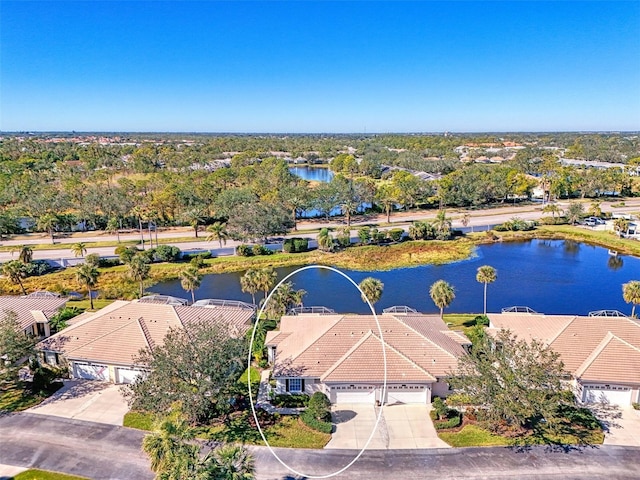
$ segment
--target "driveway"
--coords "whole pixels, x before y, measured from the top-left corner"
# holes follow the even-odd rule
[[[604,444],[608,445],[631,446],[636,446],[640,447],[640,411],[634,409],[629,405],[620,407],[607,405],[598,405],[590,407],[595,414],[601,421],[605,429],[605,437]]]
[[[128,406],[120,391],[120,385],[103,382],[84,380],[70,380],[57,392],[39,405],[27,410],[29,413],[54,416],[115,425],[122,425],[124,416],[129,410]]]
[[[367,448],[371,450],[382,449],[413,449],[436,448],[450,448],[447,444],[438,438],[432,422],[429,417],[430,405],[397,404],[382,407],[382,416]],[[380,410],[370,405],[356,404],[337,404],[332,407],[332,415],[335,426],[335,430],[330,441],[325,448],[330,449],[362,449],[366,444],[376,423],[377,416]]]

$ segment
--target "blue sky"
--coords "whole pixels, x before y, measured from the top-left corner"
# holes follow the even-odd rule
[[[422,1],[299,2],[200,1],[0,1],[0,130],[263,132],[412,132],[640,130],[640,2]]]

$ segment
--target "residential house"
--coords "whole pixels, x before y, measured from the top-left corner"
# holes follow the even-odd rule
[[[429,403],[433,395],[444,397],[450,393],[446,377],[456,368],[458,359],[471,343],[462,333],[449,330],[440,317],[415,313],[385,313],[378,315],[379,327],[374,315],[352,315],[305,313],[282,317],[279,330],[268,333],[265,341],[278,393],[313,393],[317,391],[325,393],[333,403]],[[386,356],[386,392],[384,388],[385,375],[383,348]]]
[[[593,313],[589,316],[559,315],[546,315],[533,312],[527,313],[515,313],[487,314],[491,322],[487,333],[494,334],[501,329],[508,329],[519,338],[527,340],[537,339],[558,353],[567,371],[571,376],[571,381],[577,400],[585,403],[598,402],[622,405],[628,405],[634,402],[640,402],[640,324],[637,320],[626,317],[618,312],[603,311]]]
[[[195,323],[218,324],[233,336],[243,336],[250,327],[255,316],[255,307],[241,302],[219,301],[209,301],[205,306],[188,306],[179,304],[151,302],[143,301],[116,301],[104,308],[92,314],[88,314],[62,331],[37,344],[42,353],[42,359],[50,365],[68,364],[70,375],[74,378],[108,381],[116,383],[130,383],[147,371],[145,365],[138,365],[134,360],[142,349],[148,348],[153,349],[162,344],[166,335],[170,329],[188,328]]]
[[[4,315],[12,311],[16,315],[21,328],[28,334],[34,336],[39,339],[43,339],[51,335],[51,329],[49,325],[49,319],[66,306],[67,299],[58,295],[45,292],[35,292],[25,296],[0,296],[0,313]]]

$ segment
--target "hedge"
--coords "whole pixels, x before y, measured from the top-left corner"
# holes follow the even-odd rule
[[[280,394],[275,396],[271,403],[275,406],[280,407],[291,408],[295,408],[306,407],[309,402],[309,396],[305,394]]]
[[[295,238],[288,238],[284,240],[283,247],[283,251],[286,253],[297,253],[304,252],[308,251],[308,238],[293,237]]]
[[[304,424],[313,429],[320,432],[330,434],[332,431],[332,424],[329,422],[318,420],[308,411],[303,412],[300,417]]]
[[[438,430],[454,428],[460,425],[462,421],[462,417],[460,413],[458,413],[451,417],[447,420],[443,421],[434,422],[435,429]]]

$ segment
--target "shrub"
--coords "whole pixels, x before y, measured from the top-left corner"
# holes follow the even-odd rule
[[[199,259],[200,261],[204,261],[204,259],[208,259],[212,257],[212,255],[210,251],[206,251],[202,252],[196,253],[183,254],[181,258],[182,258],[182,260],[191,262],[195,259]]]
[[[248,257],[253,255],[253,250],[251,246],[242,244],[237,247],[236,250],[237,255],[245,257]]]
[[[350,229],[348,228],[344,228],[339,231],[336,237],[336,239],[339,245],[344,248],[351,246]]]
[[[283,244],[283,252],[288,253],[295,253],[295,248],[292,239],[286,239]]]
[[[632,403],[633,408],[637,410],[640,410],[640,403],[634,403],[636,402]]]
[[[100,266],[100,262],[101,260],[99,254],[93,253],[85,256],[84,259],[85,264],[86,264],[90,265],[94,267],[98,267]]]
[[[445,404],[443,400],[439,397],[435,397],[432,402],[433,412],[435,412],[437,419],[445,418],[449,409]]]
[[[304,252],[308,251],[308,247],[309,239],[307,238],[299,238],[295,237],[297,238],[293,238],[294,251],[297,253],[300,252]]]
[[[462,417],[460,413],[456,412],[450,416],[447,420],[435,422],[434,425],[437,430],[448,429],[458,427],[462,421]]]
[[[24,273],[26,277],[36,276],[40,276],[48,273],[54,270],[46,261],[42,260],[35,260],[24,265]]]
[[[304,424],[313,429],[322,433],[330,434],[332,431],[332,423],[328,421],[324,421],[318,420],[307,410],[302,413],[300,417]]]
[[[67,327],[67,320],[68,320],[78,315],[83,312],[79,308],[75,307],[66,307],[61,310],[50,318],[49,323],[52,329],[57,332]]]
[[[307,411],[316,419],[320,421],[329,422],[331,421],[331,414],[330,410],[331,404],[328,398],[324,393],[320,392],[315,392],[310,399],[309,402]]]
[[[387,233],[388,237],[394,242],[400,242],[404,233],[404,230],[400,228],[396,228],[389,230]]]
[[[474,320],[476,325],[488,326],[490,322],[489,318],[485,315],[479,315],[474,318]]]
[[[256,256],[265,255],[269,255],[273,253],[273,251],[262,245],[258,244],[252,246],[252,254]]]
[[[363,227],[358,230],[358,237],[360,241],[362,244],[366,244],[370,242],[371,238],[371,228],[369,227]]]
[[[54,368],[39,365],[34,369],[34,373],[31,388],[34,393],[45,392],[54,392],[63,386],[61,381],[56,381],[56,379],[66,376],[66,369]]]
[[[112,259],[100,258],[98,265],[98,267],[103,268],[108,268],[117,266],[121,263],[119,259]]]
[[[119,246],[114,250],[115,254],[119,256],[121,263],[128,264],[135,255],[142,252],[142,251],[134,247]]]
[[[306,407],[309,403],[310,399],[308,395],[304,394],[277,394],[273,399],[271,403],[275,406],[279,407],[292,408],[297,408]]]
[[[160,261],[165,262],[174,262],[180,259],[181,255],[181,251],[178,247],[167,245],[159,245],[156,249],[155,253],[155,257]]]

